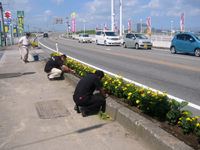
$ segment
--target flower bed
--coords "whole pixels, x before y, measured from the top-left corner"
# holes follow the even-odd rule
[[[35,46],[36,47],[38,47],[38,44],[34,43],[36,42],[31,41],[31,44]]]
[[[188,105],[188,102],[184,102],[180,103],[173,99],[170,99],[167,95],[165,91],[161,92],[164,94],[159,94],[159,91],[153,92],[150,87],[147,90],[146,88],[137,86],[133,83],[129,83],[126,81],[124,81],[122,76],[115,77],[105,74],[104,78],[101,80],[103,87],[107,89],[109,93],[114,95],[125,101],[128,104],[132,106],[138,107],[144,113],[158,120],[163,121],[167,121],[170,126],[178,125],[183,129],[183,133],[186,134],[196,134],[199,138],[200,136],[200,124],[198,120],[199,116],[193,117],[191,116],[193,116],[192,112],[191,112],[187,110],[182,110],[180,109]],[[89,66],[85,66],[85,65],[73,60],[74,59],[67,58],[66,62],[64,62],[68,67],[76,71],[75,72],[75,73],[82,77],[86,76],[89,72],[95,73],[95,69],[94,69]],[[59,56],[61,55],[54,52],[50,55],[52,56]]]

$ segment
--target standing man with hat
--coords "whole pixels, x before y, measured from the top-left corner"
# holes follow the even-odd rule
[[[24,63],[30,62],[28,60],[29,49],[30,45],[34,48],[34,44],[33,46],[30,42],[30,38],[28,37],[30,37],[30,33],[26,33],[26,35],[20,38],[19,43],[18,41],[18,46],[20,49],[20,44],[22,41],[22,47],[24,52],[24,56],[23,59]]]

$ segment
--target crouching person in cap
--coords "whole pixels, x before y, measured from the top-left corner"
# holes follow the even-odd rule
[[[65,71],[69,71],[73,72],[75,71],[69,68],[65,65],[63,63],[65,62],[66,58],[67,58],[65,54],[64,54],[60,56],[54,56],[50,59],[49,60],[46,64],[44,70],[48,75],[47,76],[49,80],[58,80],[62,79],[62,76]]]
[[[102,79],[104,75],[103,71],[100,71],[98,70],[94,73],[90,73],[86,76],[81,79],[77,85],[73,96],[74,101],[76,104],[74,109],[78,112],[80,111],[81,112],[83,117],[85,117],[89,114],[88,113],[96,111],[96,113],[100,110],[100,106],[103,113],[105,110],[105,105],[106,101],[105,100],[109,95],[105,93],[105,91],[101,84],[100,80]],[[93,95],[93,93],[95,90],[95,89],[99,90],[100,93],[97,93]]]

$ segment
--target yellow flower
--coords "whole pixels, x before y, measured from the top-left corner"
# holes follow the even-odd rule
[[[129,96],[133,94],[131,93],[130,91],[128,94]]]
[[[188,118],[186,118],[187,121],[191,121],[190,120],[189,116]]]
[[[171,103],[172,103],[172,100],[168,101]]]
[[[108,118],[109,118],[109,115],[105,116]]]
[[[199,117],[197,116],[194,117],[197,119],[199,119]]]
[[[182,121],[178,121],[178,124],[182,123],[180,122]]]
[[[117,88],[117,86],[114,87]]]
[[[146,109],[149,110],[149,108]]]
[[[110,116],[110,120],[112,120],[112,118]]]
[[[104,85],[105,83],[105,85],[109,83],[106,81],[105,81]]]
[[[163,91],[163,93],[168,93],[165,91]]]
[[[137,105],[140,101],[138,100],[136,100]]]
[[[144,92],[143,94],[140,95],[143,97],[145,97],[146,96]]]
[[[198,128],[200,124],[198,123],[196,125]]]
[[[179,120],[182,120],[182,118],[179,118]]]
[[[195,118],[192,118],[192,120],[195,120]]]
[[[119,75],[117,76],[120,77],[122,80],[123,78],[123,76]]]
[[[126,87],[122,89],[124,90],[128,89],[126,88]]]
[[[127,99],[130,99],[130,96],[128,96]]]
[[[146,93],[150,94],[152,92],[149,91]]]
[[[159,99],[160,103],[162,100],[163,99]]]
[[[153,104],[155,103],[151,101],[150,103]]]

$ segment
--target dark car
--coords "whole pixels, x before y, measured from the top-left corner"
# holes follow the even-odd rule
[[[172,54],[174,54],[178,52],[186,53],[195,54],[195,56],[199,57],[200,55],[200,34],[196,33],[178,33],[180,34],[176,34],[171,43],[170,50]]]
[[[44,33],[43,36],[44,37],[48,37],[48,33]]]

